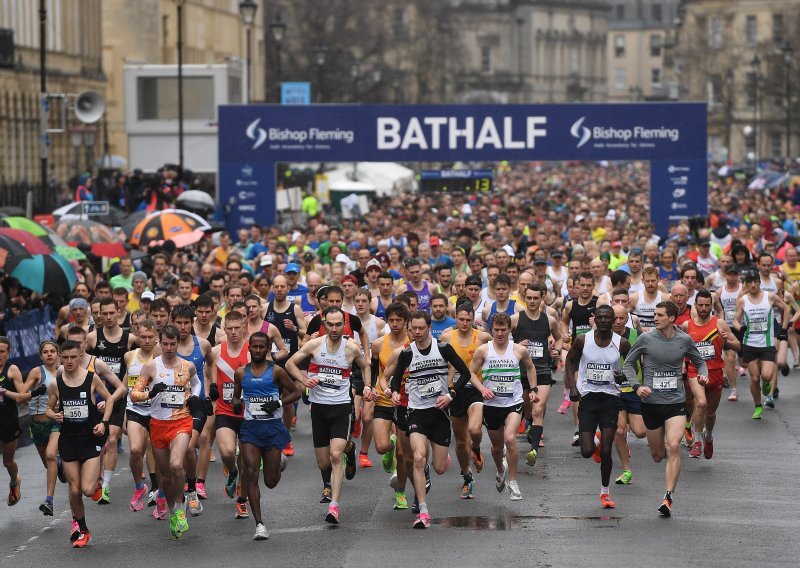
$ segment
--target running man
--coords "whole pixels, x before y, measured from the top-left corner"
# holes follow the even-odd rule
[[[8,506],[15,506],[21,498],[21,478],[18,472],[18,466],[14,458],[16,453],[20,433],[17,403],[29,402],[30,396],[27,392],[28,388],[25,383],[19,369],[16,365],[7,365],[11,347],[9,340],[5,337],[0,337],[0,444],[2,448],[3,464],[9,475],[9,492],[7,500]]]

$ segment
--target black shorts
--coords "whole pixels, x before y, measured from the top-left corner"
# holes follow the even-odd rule
[[[62,434],[59,436],[58,447],[59,454],[63,462],[72,462],[77,461],[81,463],[99,456],[106,441],[106,437],[98,437],[93,435],[67,436]]]
[[[132,422],[139,424],[149,432],[150,422],[150,416],[142,415],[136,412],[131,410],[127,410],[126,413],[127,419],[129,423]]]
[[[504,427],[507,417],[512,413],[522,414],[522,403],[516,405],[503,407],[492,406],[484,405],[483,412],[483,424],[486,426],[487,430],[497,430]]]
[[[474,404],[483,404],[483,398],[481,394],[477,389],[473,388],[464,387],[456,396],[449,406],[450,415],[454,417],[461,417],[466,416],[469,408]]]
[[[447,411],[435,408],[417,409],[409,409],[407,416],[407,432],[409,436],[414,433],[421,434],[427,437],[430,442],[440,446],[449,447],[451,440],[451,422]]]
[[[118,427],[122,428],[124,422],[124,418],[126,414],[126,410],[127,402],[125,398],[115,402],[113,406],[112,413],[109,419],[109,425]]]
[[[390,421],[390,422],[394,420],[394,407],[381,406],[375,405],[373,413],[373,420],[379,419],[381,420]]]
[[[620,399],[622,403],[622,410],[629,414],[642,415],[641,406],[641,398],[636,394],[632,392],[620,392]]]
[[[208,417],[205,413],[202,415],[193,416],[193,430],[199,433],[202,433],[208,418]]]
[[[351,388],[355,394],[355,396],[363,396],[364,387],[364,383],[363,379],[360,375],[357,377],[351,374],[350,382],[351,384]]]
[[[328,405],[330,404],[311,403],[312,437],[314,448],[329,447],[332,439],[342,439],[347,440],[351,431],[353,425],[352,414],[352,405],[349,403]]]
[[[401,407],[395,407],[393,413],[393,421],[397,429],[404,432],[408,432],[408,411],[407,407],[403,406]]]
[[[618,421],[618,414],[622,407],[622,403],[619,397],[608,393],[591,392],[581,397],[578,410],[579,428],[579,432],[596,432],[598,428],[603,429],[616,428]]]
[[[776,362],[776,347],[754,347],[743,345],[741,352],[743,360],[745,364],[757,360],[767,362]]]
[[[551,372],[539,372],[537,369],[537,386],[551,386],[557,383],[553,378]],[[529,391],[529,384],[524,373],[522,382],[524,391]]]
[[[234,431],[238,437],[238,435],[243,421],[243,417],[237,417],[226,415],[217,414],[215,420],[215,432],[222,428],[228,428]]]
[[[10,443],[15,441],[19,438],[20,434],[19,420],[16,416],[4,414],[6,415],[0,415],[0,442],[6,443]]]
[[[643,402],[641,405],[641,412],[645,427],[649,430],[656,430],[664,427],[666,421],[674,417],[679,416],[686,420],[686,408],[684,402],[669,404],[652,404]]]

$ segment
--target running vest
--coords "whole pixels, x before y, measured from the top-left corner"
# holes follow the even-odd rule
[[[245,369],[241,384],[245,420],[254,420],[265,421],[282,419],[282,412],[279,408],[275,413],[265,413],[261,407],[266,402],[280,399],[278,388],[274,381],[274,363],[269,361],[263,375],[254,375],[250,364],[245,367]]]
[[[366,323],[362,320],[362,329],[367,335],[369,340],[370,346],[373,341],[377,339],[379,331],[377,328],[377,318],[371,314],[367,314],[368,319]]]
[[[494,315],[497,313],[497,303],[496,301],[491,304],[490,313],[487,324],[489,332],[493,328],[491,328]],[[515,308],[516,300],[509,300],[508,306],[506,308],[503,313],[505,313],[510,316],[515,313]]]
[[[248,363],[248,355],[249,343],[245,341],[238,355],[234,357],[229,354],[227,340],[221,343],[220,355],[217,361],[217,382],[219,393],[219,398],[216,405],[216,414],[237,417],[241,417],[243,414],[234,414],[232,405],[234,386],[234,377],[236,370],[244,366]]]
[[[207,339],[212,347],[216,346],[216,333],[220,326],[218,321],[215,321],[211,328],[210,332],[206,339]]]
[[[3,399],[0,403],[0,414],[3,418],[16,423],[18,420],[18,408],[16,402],[8,398],[3,397]],[[0,371],[0,388],[3,388],[11,392],[17,392],[15,384],[7,375],[7,367]]]
[[[778,292],[778,288],[774,280],[770,274],[767,282],[764,281],[763,277],[759,276],[760,278],[760,288],[763,292],[777,294]]]
[[[631,284],[629,288],[629,293],[640,292],[644,292],[644,285],[642,280],[640,279],[638,283],[631,282]]]
[[[796,263],[794,268],[791,268],[787,262],[782,265],[784,268],[784,272],[788,280],[793,283],[800,281],[800,262]]]
[[[140,376],[142,367],[149,361],[142,361],[140,357],[140,348],[133,350],[133,355],[130,366],[128,367],[127,374],[128,378],[127,385],[128,391],[126,407],[127,410],[134,412],[143,416],[150,416],[150,410],[151,402],[149,399],[142,402],[135,403],[131,399],[130,393],[135,386]],[[149,388],[145,386],[145,392],[149,392]]]
[[[102,416],[91,399],[91,387],[94,376],[94,372],[88,372],[82,384],[77,387],[68,386],[60,376],[56,377],[60,410],[63,414],[63,421],[60,427],[60,439],[81,437],[88,438],[94,438],[93,429],[101,420]]]
[[[488,345],[488,352],[482,368],[482,376],[483,386],[494,392],[494,398],[484,401],[484,405],[496,407],[508,407],[521,404],[523,400],[523,389],[521,379],[520,360],[514,353],[514,343],[509,341],[504,353],[500,354],[496,351],[493,340]]]
[[[736,292],[729,292],[726,286],[723,286],[720,290],[719,296],[720,302],[723,308],[724,314],[717,314],[719,315],[723,315],[725,322],[731,325],[733,322],[736,311],[736,303],[742,288],[742,284],[738,283]]]
[[[29,404],[29,413],[31,416],[44,415],[47,408],[49,396],[48,392],[43,393],[45,394],[30,399]],[[49,389],[50,384],[54,381],[55,375],[47,370],[43,364],[39,366],[41,375],[40,384],[42,384]]]
[[[602,393],[618,396],[619,392],[615,385],[614,372],[620,370],[620,344],[621,338],[617,333],[612,333],[611,341],[608,346],[602,348],[597,345],[595,339],[595,331],[593,330],[584,335],[584,344],[582,356],[579,365],[577,387],[581,396],[591,392]]]
[[[655,328],[654,315],[656,305],[662,301],[662,293],[657,290],[654,301],[648,303],[645,298],[646,292],[642,292],[637,299],[637,303],[632,313],[638,317],[643,332],[650,331]]]
[[[408,376],[406,380],[406,388],[408,395],[410,409],[424,409],[434,407],[439,396],[448,392],[448,364],[440,352],[438,342],[432,340],[429,353],[425,356],[420,352],[415,341],[410,344],[412,359],[408,367]]]
[[[724,368],[724,362],[722,358],[722,354],[723,342],[720,335],[717,323],[717,319],[712,317],[711,321],[707,324],[703,326],[698,326],[693,319],[688,320],[687,332],[693,340],[709,371],[716,370],[720,370]],[[688,364],[688,376],[693,377],[697,376],[697,370],[690,361]]]
[[[351,402],[350,387],[350,380],[351,368],[346,357],[346,347],[347,341],[344,337],[340,340],[338,350],[332,353],[328,351],[328,342],[327,337],[322,341],[319,350],[314,356],[309,364],[308,377],[317,379],[320,383],[314,388],[309,389],[309,399],[312,403],[332,405],[339,404],[347,404]]]
[[[571,337],[573,341],[577,336],[585,334],[591,331],[590,319],[593,315],[596,308],[597,296],[593,296],[586,305],[581,305],[578,298],[573,299],[569,318],[572,325],[571,333]]]
[[[380,366],[380,372],[382,375],[393,352],[389,338],[389,335],[385,335],[382,343],[381,348],[378,354],[378,358]],[[385,393],[381,391],[375,405],[385,407],[393,407],[391,396],[387,397]],[[401,400],[400,407],[408,407],[408,399],[405,387],[405,379],[408,373],[404,373],[400,389]],[[408,347],[408,338],[404,343],[404,347]],[[392,378],[388,376],[388,381]],[[377,376],[376,381],[377,384]]]
[[[163,363],[162,357],[155,357],[156,370],[156,378],[150,385],[151,389],[156,382],[161,382],[167,384],[167,389],[155,396],[151,401],[151,418],[159,420],[178,420],[189,416],[188,400],[191,395],[191,388],[189,372],[189,367],[186,361],[182,359],[177,359],[179,365],[178,369],[168,369]]]
[[[302,295],[301,300],[301,308],[305,317],[313,317],[317,311],[317,307],[309,301],[307,293]]]
[[[726,282],[723,276],[720,275],[720,270],[713,271],[713,280],[711,285],[709,289],[712,292],[724,287]]]
[[[517,326],[514,332],[515,342],[519,343],[527,339],[529,343],[527,349],[535,366],[537,374],[551,375],[551,357],[548,343],[548,339],[551,334],[549,319],[546,313],[542,311],[536,320],[531,319],[527,314],[528,313],[524,311],[519,313]],[[575,303],[572,305],[574,310]]]
[[[639,334],[635,328],[631,326],[626,326],[625,330],[621,337],[629,342],[631,348],[636,343]],[[629,386],[620,386],[620,392],[633,392],[633,388]],[[637,376],[641,384],[641,364],[637,362]],[[620,368],[624,367],[624,358],[620,355]]]
[[[386,316],[386,306],[383,305],[380,295],[377,295],[377,305],[375,315],[377,317],[385,320]],[[392,300],[393,302],[396,295],[392,294]]]
[[[457,330],[451,335],[452,339],[450,344],[465,364],[469,367],[475,352],[479,345],[478,342],[480,331],[476,329],[472,329],[469,343],[465,346],[463,346],[459,343]],[[474,388],[471,382],[467,382],[464,388]],[[480,370],[477,375],[479,379],[482,377]]]
[[[124,355],[128,351],[129,331],[123,331],[120,340],[114,344],[104,337],[104,328],[97,328],[97,340],[94,348],[91,353],[98,357],[107,364],[112,372],[119,378],[123,377],[125,373]]]
[[[193,363],[197,372],[201,385],[204,385],[204,376],[205,358],[202,352],[198,338],[192,334],[193,346],[193,352],[187,356],[182,355],[178,349],[177,356],[182,359]],[[205,400],[205,388],[201,388],[199,396],[200,400]]]
[[[428,282],[423,279],[421,291],[414,289],[411,283],[407,281],[406,286],[407,290],[416,293],[418,297],[418,309],[430,313],[431,309],[430,306],[430,302],[432,295]]]
[[[288,330],[284,323],[284,319],[288,319],[293,323],[295,327],[299,327],[294,311],[294,304],[290,302],[285,312],[277,312],[274,307],[274,302],[269,302],[265,320],[276,327],[283,340],[291,356],[299,349],[297,332]]]
[[[743,345],[751,347],[774,347],[773,326],[773,311],[770,305],[767,293],[762,292],[762,297],[761,301],[757,303],[753,303],[748,294],[743,296],[744,304],[744,315],[747,328],[742,341]]]

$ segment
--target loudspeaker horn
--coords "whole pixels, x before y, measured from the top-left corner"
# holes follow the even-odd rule
[[[105,108],[105,101],[103,96],[98,92],[91,90],[80,92],[75,100],[74,111],[76,116],[82,123],[93,123],[98,121],[103,115]]]

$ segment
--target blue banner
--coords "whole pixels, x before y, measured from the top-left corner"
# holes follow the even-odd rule
[[[658,169],[658,176],[672,167],[689,168],[682,171],[691,181],[674,209],[651,206],[651,218],[660,233],[665,233],[671,217],[707,211],[706,160],[706,105],[702,103],[630,103],[620,104],[512,105],[322,105],[297,106],[263,105],[222,105],[219,110],[220,201],[228,207],[227,227],[232,230],[248,225],[252,219],[263,225],[275,224],[275,165],[280,162],[328,162],[369,161],[428,162],[456,161],[639,160],[664,162]],[[650,188],[659,203],[668,197],[660,193],[669,189],[669,199],[678,186],[669,179],[654,179]]]
[[[53,340],[55,327],[49,305],[40,310],[29,310],[4,323],[5,333],[11,344],[11,349],[9,357],[9,364],[17,365],[25,376],[33,368],[41,363],[39,355],[39,345],[43,340]]]
[[[286,105],[308,105],[311,101],[311,85],[307,82],[287,82],[281,84],[281,104]]]

